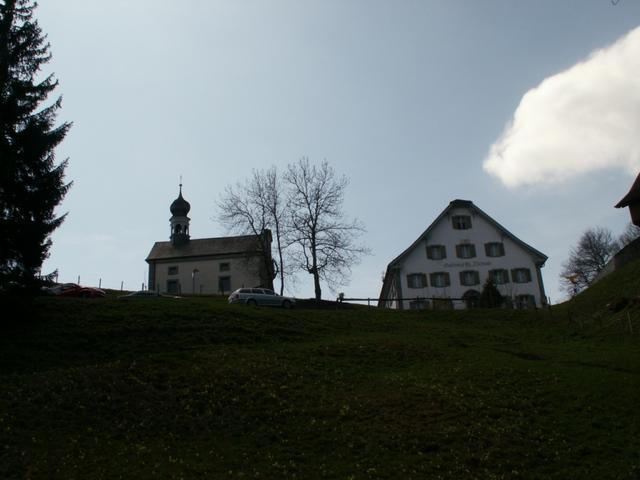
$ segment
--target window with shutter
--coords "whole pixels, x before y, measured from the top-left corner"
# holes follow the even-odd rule
[[[529,295],[525,294],[523,295],[517,295],[515,299],[516,307],[521,309],[528,308],[534,308],[536,307],[535,298],[533,295]]]
[[[526,268],[516,268],[518,269],[513,269],[511,273],[512,277],[512,281],[515,283],[526,283],[531,282],[531,273],[530,269]]]
[[[471,229],[471,217],[466,215],[453,215],[452,218],[452,225],[454,229],[460,230]]]
[[[456,246],[457,258],[474,258],[476,255],[475,245],[471,244],[460,244]]]
[[[427,279],[425,274],[417,273],[419,274],[411,274],[407,275],[407,283],[409,288],[423,288],[427,286]]]
[[[425,299],[416,299],[418,300],[410,301],[409,304],[409,308],[413,310],[418,310],[427,309],[429,306],[429,302]]]
[[[499,285],[509,283],[509,278],[508,271],[503,269],[489,270],[489,277],[493,282],[494,284]]]
[[[500,257],[505,255],[504,250],[504,244],[501,242],[489,242],[485,244],[485,253],[487,257]]]
[[[450,285],[450,278],[448,272],[435,272],[430,274],[431,287],[442,288],[446,287]]]
[[[478,285],[479,283],[479,272],[475,271],[460,271],[460,281],[461,285],[467,286]]]
[[[428,245],[427,248],[427,258],[434,260],[440,260],[446,258],[446,249],[444,245]]]

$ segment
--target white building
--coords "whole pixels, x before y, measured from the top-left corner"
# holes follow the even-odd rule
[[[379,305],[398,309],[427,308],[433,303],[461,308],[476,302],[487,279],[491,278],[507,302],[517,307],[546,306],[546,300],[541,271],[547,259],[545,255],[516,237],[470,201],[466,200],[453,200],[448,206],[412,245],[390,262],[387,268],[380,297]]]
[[[272,282],[271,233],[267,230],[261,235],[251,235],[216,238],[191,239],[189,232],[189,218],[190,204],[183,198],[180,185],[179,197],[170,206],[171,215],[170,222],[171,232],[169,241],[155,242],[146,260],[149,265],[149,289],[165,293],[202,294],[217,294],[228,293],[240,287],[261,287],[272,288]]]

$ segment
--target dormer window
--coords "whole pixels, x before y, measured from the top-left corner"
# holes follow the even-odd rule
[[[467,215],[453,215],[452,218],[452,225],[454,229],[458,230],[462,230],[471,229],[471,217]]]

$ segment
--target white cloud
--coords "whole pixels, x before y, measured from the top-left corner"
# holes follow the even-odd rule
[[[483,166],[485,171],[496,176],[508,187],[523,185],[559,183],[575,175],[612,167],[625,168],[635,176],[640,168],[640,26],[609,47],[593,52],[588,59],[544,80],[541,84],[524,95],[510,123],[499,138],[491,147]]]

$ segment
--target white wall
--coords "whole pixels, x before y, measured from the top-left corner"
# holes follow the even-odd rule
[[[527,294],[535,296],[537,307],[542,305],[536,265],[527,251],[508,237],[502,235],[501,232],[479,215],[475,215],[465,208],[454,208],[432,229],[426,241],[419,242],[402,260],[400,279],[402,287],[402,296],[406,298],[417,297],[438,297],[461,298],[465,292],[471,289],[481,291],[491,269],[507,269],[511,275],[511,268],[528,268],[531,273],[531,283],[514,283],[511,278],[509,284],[496,286],[502,294],[513,298],[517,295]],[[428,274],[441,271],[448,272],[450,276],[450,286],[445,288],[432,287]],[[474,270],[479,272],[480,284],[473,286],[464,286],[460,284],[459,271]],[[455,246],[466,241],[475,245],[476,257],[469,259],[457,258]],[[486,257],[484,244],[487,242],[504,242],[505,257]],[[427,288],[409,288],[407,281],[407,274],[423,273],[427,275],[428,284]],[[457,230],[452,227],[451,215],[471,215],[472,229]],[[432,260],[427,258],[426,245],[445,245],[447,258],[442,260]],[[454,305],[460,309],[464,306],[457,301]],[[405,301],[402,308],[409,308],[409,302]]]
[[[230,277],[231,281],[230,291],[240,288],[257,286],[261,282],[258,274],[260,267],[260,257],[253,257],[248,260],[236,257],[232,258],[200,259],[173,261],[157,261],[155,277],[156,283],[156,289],[163,293],[167,293],[167,280],[178,280],[183,294],[218,294],[218,277]],[[178,266],[178,275],[168,275],[169,267]],[[230,263],[230,271],[220,271],[221,263]],[[192,273],[194,269],[199,269],[195,277],[195,293],[193,289]]]

